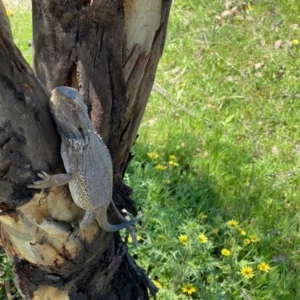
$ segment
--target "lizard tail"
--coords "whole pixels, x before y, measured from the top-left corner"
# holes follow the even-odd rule
[[[142,214],[131,220],[120,224],[112,224],[108,223],[107,216],[107,211],[104,211],[103,209],[102,213],[100,212],[97,217],[97,221],[100,227],[105,231],[109,232],[113,232],[121,230],[133,225],[135,223],[140,220],[143,216],[143,214]]]

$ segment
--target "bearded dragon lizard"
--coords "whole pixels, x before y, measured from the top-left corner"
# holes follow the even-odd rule
[[[100,227],[107,232],[114,232],[125,228],[129,229],[135,242],[134,232],[131,226],[136,222],[141,219],[142,215],[128,221],[118,212],[112,200],[113,174],[113,170],[111,158],[109,152],[101,138],[95,133],[85,105],[81,96],[77,90],[69,87],[60,86],[53,89],[50,101],[50,110],[53,116],[58,131],[61,137],[61,155],[67,174],[49,175],[43,171],[38,174],[41,180],[35,181],[27,187],[39,189],[68,184],[72,198],[76,205],[85,210],[84,218],[79,222],[79,228],[73,232],[72,236],[77,235],[79,229],[86,229],[96,218]],[[115,225],[110,224],[107,219],[107,210],[110,204],[117,214],[122,223]]]

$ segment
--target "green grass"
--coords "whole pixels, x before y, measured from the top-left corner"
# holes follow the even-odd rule
[[[293,45],[291,41],[300,39],[299,15],[300,7],[298,1],[258,1],[232,17],[217,18],[225,9],[223,1],[195,1],[174,1],[169,24],[169,32],[164,53],[156,79],[156,84],[168,93],[166,97],[153,91],[134,151],[136,156],[126,176],[130,185],[136,187],[134,197],[139,200],[145,211],[144,223],[140,233],[144,241],[140,249],[135,250],[139,259],[139,263],[147,268],[151,277],[161,283],[160,299],[184,299],[189,297],[182,293],[182,287],[189,282],[197,289],[190,296],[195,299],[268,299],[300,299],[300,292],[297,285],[300,274],[298,268],[299,232],[298,202],[299,170],[299,103],[300,50],[298,45]],[[229,228],[226,222],[232,219],[238,221],[247,235],[242,237],[237,230]],[[243,277],[239,270],[247,264],[254,269],[254,277],[248,280]],[[245,246],[243,240],[254,234],[260,238],[259,242]],[[268,274],[258,270],[257,266],[264,260],[271,268]],[[175,155],[179,164],[176,168],[168,166],[169,155]],[[178,241],[178,235],[187,235],[190,241],[186,247]],[[202,232],[208,237],[209,244],[200,244],[197,237]],[[222,247],[231,250],[231,255],[225,258],[221,254]],[[155,152],[160,156],[157,161],[146,156],[150,152]],[[156,164],[164,164],[168,167],[160,172],[155,169]],[[273,28],[272,24],[283,19],[282,26]],[[282,41],[278,50],[273,47],[278,40]],[[201,220],[201,214],[205,214],[207,218]]]
[[[138,262],[161,287],[157,299],[277,299],[300,299],[299,278],[299,230],[300,136],[299,120],[300,102],[300,45],[292,44],[293,40],[300,40],[300,1],[259,0],[241,7],[234,16],[220,17],[225,10],[224,1],[194,0],[176,0],[172,8],[166,45],[156,78],[156,88],[152,94],[133,151],[135,156],[124,179],[134,188],[133,196],[144,211],[143,223],[138,232],[141,239],[139,248],[131,250]],[[23,33],[17,31],[17,23],[14,34],[19,46],[30,37],[30,30]],[[245,279],[240,269],[246,266],[253,268],[254,278]],[[190,284],[196,289],[190,296],[181,290],[186,284]],[[268,273],[259,270],[258,265],[264,261],[271,267]],[[252,235],[258,236],[259,241],[244,245],[244,239],[251,239]],[[232,228],[226,223],[233,219],[239,223],[238,228]],[[203,234],[208,238],[208,243],[200,243],[198,234]],[[186,236],[188,240],[186,246],[177,239],[181,235]],[[220,253],[225,248],[231,252],[228,257]],[[276,50],[275,43],[280,40],[282,45]],[[239,233],[239,228],[245,230],[246,236]],[[166,167],[161,171],[155,168],[159,165]],[[12,21],[19,19],[16,12]],[[279,21],[283,21],[280,26],[273,26]],[[31,24],[27,18],[25,24]]]
[[[14,3],[13,1],[5,0],[3,2],[6,8],[9,18],[15,44],[18,47],[29,64],[32,64],[32,45],[31,47],[32,39],[32,25],[31,12],[30,1],[24,0],[20,0]]]
[[[13,274],[10,261],[6,255],[3,249],[0,248],[0,299],[2,300],[3,299],[4,300],[8,299],[7,294],[12,295],[14,297],[10,299],[22,299],[18,294],[17,290],[16,289],[13,284]]]

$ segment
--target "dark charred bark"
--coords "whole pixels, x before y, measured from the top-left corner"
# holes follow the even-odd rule
[[[157,65],[163,49],[171,0],[135,1],[117,0],[72,1],[56,0],[32,0],[34,35],[33,39],[35,76],[13,43],[11,34],[4,8],[0,0],[0,179],[0,202],[1,242],[13,264],[16,284],[25,299],[149,299],[149,290],[154,296],[156,289],[144,272],[134,263],[118,233],[109,233],[101,231],[95,222],[77,238],[68,240],[72,228],[70,224],[82,219],[83,212],[73,203],[67,187],[53,188],[36,192],[26,187],[36,178],[36,171],[42,170],[56,174],[62,167],[59,151],[59,139],[48,110],[49,93],[55,86],[64,85],[76,87],[83,96],[88,108],[96,131],[101,134],[111,153],[114,167],[114,201],[135,215],[136,210],[130,196],[132,190],[121,182],[131,156],[130,150],[136,138],[137,133],[153,83]]]

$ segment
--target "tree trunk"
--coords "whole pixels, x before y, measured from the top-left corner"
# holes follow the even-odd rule
[[[87,230],[82,230],[78,238],[68,239],[72,229],[71,224],[79,221],[83,215],[83,211],[72,202],[67,186],[57,187],[36,192],[26,187],[36,178],[36,171],[43,170],[50,173],[61,173],[62,165],[59,152],[59,138],[48,110],[49,93],[55,86],[62,85],[74,86],[83,95],[96,131],[101,134],[111,153],[114,169],[114,200],[119,207],[136,214],[133,202],[130,198],[131,189],[123,184],[122,179],[131,156],[130,149],[135,141],[138,130],[154,80],[157,64],[162,52],[171,0],[96,0],[92,1],[32,0],[33,10],[33,20],[34,68],[37,79],[14,45],[4,8],[0,0],[0,164],[0,202],[1,242],[13,264],[17,287],[24,298],[29,299],[149,299],[148,288],[153,296],[157,290],[144,272],[135,263],[118,233],[108,233],[101,230],[95,221]],[[112,222],[115,216],[109,215]]]

